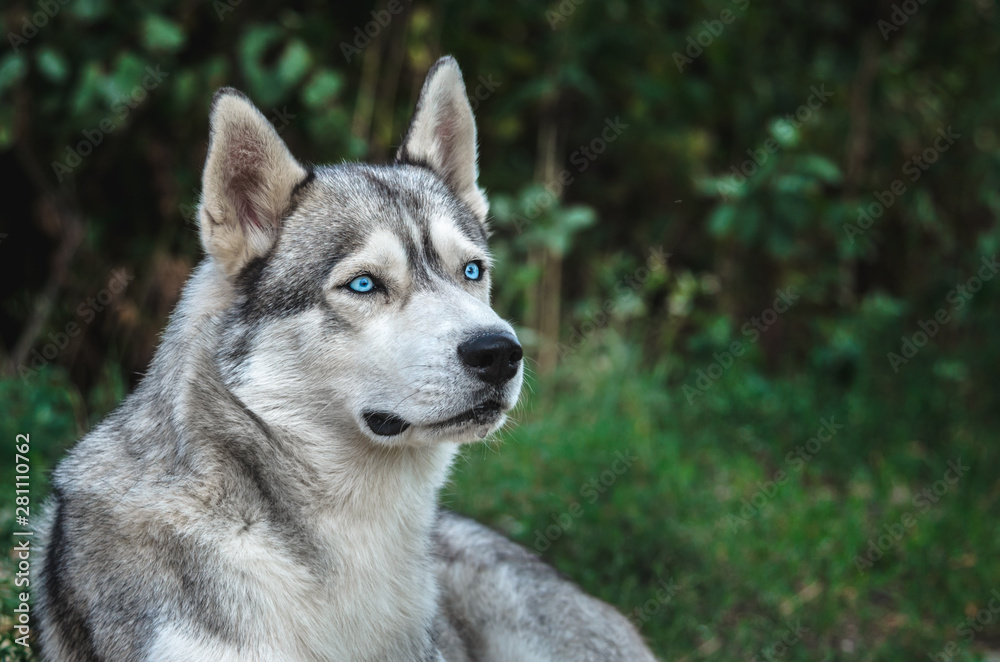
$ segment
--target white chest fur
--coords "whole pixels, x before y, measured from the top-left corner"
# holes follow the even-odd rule
[[[431,535],[437,512],[437,494],[455,449],[442,446],[431,463],[423,456],[414,463],[387,467],[376,475],[355,474],[347,486],[340,482],[332,505],[320,504],[307,514],[302,523],[318,553],[305,561],[283,546],[281,533],[264,521],[224,532],[220,547],[229,583],[225,589],[244,641],[251,641],[262,657],[278,653],[280,660],[418,660],[425,647],[437,608],[437,584],[431,560]]]

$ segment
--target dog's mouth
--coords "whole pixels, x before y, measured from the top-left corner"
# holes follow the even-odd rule
[[[451,427],[455,427],[463,425],[467,423],[474,423],[478,425],[490,425],[498,419],[503,411],[502,405],[498,402],[493,400],[489,400],[446,420],[431,424],[429,427],[439,430]]]
[[[489,426],[496,422],[505,410],[500,402],[493,400],[488,400],[445,420],[429,424],[425,426],[439,431],[449,428],[457,427],[470,423],[482,426]],[[374,434],[387,437],[397,436],[407,430],[412,425],[398,416],[387,412],[366,412],[362,417],[365,423]]]
[[[410,423],[395,415],[383,412],[370,412],[363,415],[365,422],[373,433],[383,436],[395,436],[400,434],[410,427]]]

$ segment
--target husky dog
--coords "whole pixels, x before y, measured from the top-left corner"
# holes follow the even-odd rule
[[[186,286],[146,377],[120,407],[73,448],[54,473],[39,580],[38,618],[43,659],[54,662],[434,662],[654,661],[632,624],[611,607],[586,595],[524,549],[471,520],[439,510],[438,495],[460,443],[481,439],[502,426],[522,387],[522,351],[512,328],[491,309],[486,197],[478,187],[476,131],[460,70],[452,58],[443,58],[430,70],[407,134],[392,165],[307,166],[294,158],[266,118],[238,91],[223,88],[214,99],[199,221],[206,256]]]

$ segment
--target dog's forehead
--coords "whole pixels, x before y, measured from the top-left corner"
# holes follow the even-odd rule
[[[433,271],[443,272],[441,251],[460,252],[463,246],[475,246],[485,254],[487,234],[484,226],[447,188],[432,172],[418,166],[375,166],[346,164],[338,166],[318,167],[297,189],[278,241],[270,253],[249,263],[239,277],[238,286],[244,296],[240,314],[245,318],[292,315],[322,302],[321,291],[328,276],[341,261],[378,244],[370,240],[391,233],[406,256],[406,263],[416,276]],[[380,259],[377,250],[370,258]]]
[[[487,234],[483,225],[464,204],[455,197],[438,177],[426,168],[408,165],[374,166],[354,164],[316,168],[312,177],[296,194],[295,209],[288,220],[286,231],[316,246],[317,242],[341,254],[349,254],[360,249],[372,233],[387,230],[402,238],[423,243],[433,230],[440,231],[449,226],[474,245],[486,250]]]

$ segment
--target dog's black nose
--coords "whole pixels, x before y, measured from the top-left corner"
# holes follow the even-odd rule
[[[459,345],[458,352],[463,363],[473,369],[480,380],[492,384],[500,385],[512,378],[517,372],[523,353],[522,349],[516,338],[507,333],[490,333],[473,337]]]

